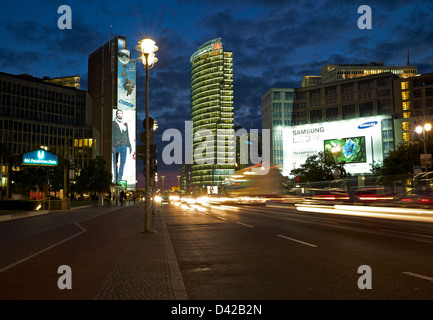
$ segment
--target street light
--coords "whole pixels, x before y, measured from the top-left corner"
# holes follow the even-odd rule
[[[431,131],[432,127],[433,126],[429,123],[425,123],[424,126],[417,126],[415,129],[416,133],[420,135],[421,134],[423,134],[423,137],[420,139],[423,141],[424,147],[424,157],[427,157],[427,146],[426,141],[428,138],[428,132]],[[428,166],[426,163],[426,173],[428,169]],[[426,137],[426,133],[427,131],[427,135]]]
[[[155,51],[159,50],[155,43],[156,42],[148,38],[144,38],[137,43],[140,43],[136,46],[136,50],[140,52],[140,56],[137,60],[143,63],[146,71],[146,88],[145,111],[145,204],[144,202],[145,210],[145,223],[144,232],[156,232],[150,229],[151,224],[151,220],[150,187],[150,142],[149,135],[150,137],[149,104],[149,69],[153,67],[158,60],[155,56]]]

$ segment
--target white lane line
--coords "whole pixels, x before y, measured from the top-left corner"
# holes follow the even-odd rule
[[[0,268],[0,273],[1,273],[11,268],[28,260],[32,258],[61,244],[73,238],[78,236],[87,231],[87,230],[82,227],[77,223],[74,224],[79,227],[82,231],[65,239],[50,246],[27,257],[20,260],[16,262],[1,269]]]
[[[315,247],[319,247],[316,245],[312,244],[302,241],[292,238],[291,238],[280,234],[276,236],[289,240],[294,241],[308,246]]]
[[[420,278],[426,280],[432,281],[433,283],[433,278],[426,276],[410,272],[403,272],[403,274],[405,274],[415,277]]]
[[[248,227],[253,228],[254,226],[240,222],[235,222],[238,224]]]

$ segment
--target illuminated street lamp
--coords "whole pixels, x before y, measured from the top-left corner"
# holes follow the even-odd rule
[[[150,229],[151,221],[150,184],[150,137],[149,104],[149,69],[151,69],[158,60],[155,56],[155,51],[159,50],[155,43],[156,42],[148,38],[144,38],[137,43],[140,43],[136,46],[136,50],[140,51],[140,56],[137,60],[143,63],[146,71],[146,80],[145,119],[145,204],[144,202],[145,210],[145,225],[144,232],[156,232]]]
[[[423,134],[423,138],[422,139],[424,143],[424,154],[428,153],[427,152],[426,139],[426,131],[427,133],[432,130],[432,125],[429,123],[427,123],[423,125],[425,126],[417,126],[415,129],[416,133],[421,134],[421,133]],[[427,137],[428,139],[428,134]]]
[[[417,126],[415,129],[416,133],[420,135],[423,134],[423,137],[420,139],[423,141],[424,147],[424,157],[427,157],[427,146],[426,141],[428,138],[428,132],[431,131],[432,127],[433,126],[429,123],[427,123],[423,125],[425,126]],[[428,170],[428,166],[427,163],[425,167],[426,173]],[[427,131],[427,136],[426,134]],[[431,155],[430,158],[431,160]]]

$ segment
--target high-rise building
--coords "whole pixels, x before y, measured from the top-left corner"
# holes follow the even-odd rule
[[[265,93],[262,98],[262,129],[269,129],[272,136],[270,148],[272,151],[270,157],[272,166],[277,165],[283,165],[283,159],[282,127],[293,125],[292,124],[294,96],[294,88],[272,88]]]
[[[191,182],[192,188],[199,189],[208,186],[220,186],[228,176],[234,173],[235,149],[234,132],[233,76],[233,52],[228,50],[228,45],[222,42],[221,37],[207,42],[200,46],[190,59],[191,73],[191,117],[193,125],[193,136],[197,137],[198,133],[202,133],[201,138],[193,139],[193,152],[195,156],[198,149],[203,161],[199,163],[195,157],[192,166]]]
[[[100,132],[101,137],[100,152],[111,171],[114,184],[122,184],[133,190],[136,186],[136,163],[135,159],[136,153],[136,59],[131,59],[131,54],[127,47],[126,36],[115,36],[102,46],[89,55],[88,62],[88,92],[92,99],[93,105],[93,122]]]

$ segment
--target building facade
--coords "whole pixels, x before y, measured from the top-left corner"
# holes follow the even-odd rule
[[[332,122],[335,126],[354,120],[362,120],[366,123],[379,123],[381,128],[381,141],[375,140],[374,144],[376,155],[373,151],[375,159],[385,158],[402,143],[410,143],[423,138],[415,132],[415,128],[426,123],[433,124],[433,73],[423,74],[413,74],[417,67],[413,67],[401,73],[392,70],[375,74],[360,76],[291,89],[294,93],[293,108],[290,113],[283,111],[283,115],[273,112],[271,98],[282,94],[286,89],[270,89],[262,98],[262,117],[263,127],[269,128],[273,124],[278,123],[284,129],[289,127],[292,131],[284,137],[291,139],[290,152],[299,154],[304,152],[296,149],[302,144],[292,144],[302,140],[302,134],[310,131],[314,126],[330,128],[325,125]],[[285,147],[278,144],[281,134],[273,129],[273,143],[274,164],[280,164],[278,156],[280,149]],[[293,155],[289,157],[286,151],[281,161],[292,161]],[[285,163],[287,173],[292,164]],[[314,138],[313,136],[303,137],[308,140]],[[317,150],[322,150],[323,146],[319,145]],[[366,147],[370,148],[367,140]],[[320,137],[318,133],[315,137]],[[377,117],[381,117],[379,121]]]
[[[261,100],[262,114],[262,129],[266,129],[270,130],[272,138],[270,148],[272,150],[270,157],[272,165],[281,166],[283,163],[283,146],[282,127],[291,126],[292,124],[294,101],[294,88],[272,88],[264,94]]]
[[[126,185],[128,189],[136,189],[136,109],[136,59],[132,59],[130,51],[127,47],[126,36],[115,36],[102,46],[89,55],[88,62],[88,91],[93,103],[92,121],[100,133],[101,139],[99,152],[107,163],[107,167],[111,169],[113,185]]]
[[[409,65],[409,60],[406,66],[384,66],[383,62],[373,62],[369,64],[328,64],[323,67],[321,71],[321,83],[325,83],[332,82],[340,80],[350,79],[390,72],[402,78],[410,77],[416,75],[418,72],[416,66]]]
[[[193,149],[194,159],[191,170],[191,184],[193,189],[199,189],[209,186],[220,186],[228,176],[234,173],[235,153],[234,129],[233,74],[233,53],[228,50],[228,46],[219,38],[204,43],[190,58],[191,74],[191,117],[193,125]],[[199,154],[201,161],[196,161]]]
[[[98,156],[99,133],[92,124],[92,105],[91,100],[86,91],[50,83],[38,78],[27,75],[14,75],[0,72],[0,143],[10,149],[16,156],[42,148],[58,156],[59,160],[66,161],[77,170],[87,166],[90,160]],[[1,174],[2,188],[6,187],[6,165],[2,163]]]

